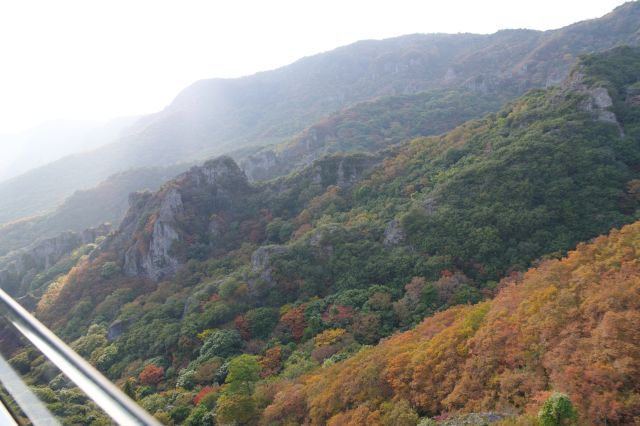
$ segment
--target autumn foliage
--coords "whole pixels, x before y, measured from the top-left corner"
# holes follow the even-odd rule
[[[307,325],[304,315],[305,305],[301,305],[290,309],[282,315],[281,319],[281,323],[291,334],[294,339],[298,341],[303,337],[304,330]]]
[[[154,364],[149,364],[143,369],[139,375],[140,382],[145,385],[149,385],[153,386],[159,383],[164,377],[164,369],[161,367]]]
[[[434,416],[448,412],[500,411],[536,413],[552,390],[568,394],[581,417],[581,424],[633,424],[640,411],[640,221],[587,244],[582,244],[564,259],[547,261],[522,276],[503,280],[497,299],[476,305],[455,307],[427,319],[413,330],[394,336],[374,348],[360,352],[345,362],[321,369],[284,388],[263,413],[264,423],[280,419],[317,424],[383,424],[383,418],[393,412],[408,418],[414,414]]]
[[[219,391],[219,386],[211,387],[213,386],[204,386],[196,395],[193,400],[193,405],[198,405],[203,398],[210,394],[215,393]]]

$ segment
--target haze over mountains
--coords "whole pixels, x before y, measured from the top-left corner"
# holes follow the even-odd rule
[[[476,91],[495,91],[514,97],[533,87],[542,87],[562,81],[579,54],[637,42],[639,37],[636,26],[639,15],[637,4],[629,2],[603,18],[579,23],[554,31],[508,30],[489,35],[413,35],[378,41],[363,41],[322,54],[302,59],[286,67],[238,79],[200,81],[185,89],[165,110],[141,119],[127,130],[116,142],[89,153],[68,157],[0,184],[0,223],[49,211],[76,190],[92,187],[110,175],[133,167],[166,165],[203,159],[246,146],[257,146],[286,140],[329,113],[378,96],[409,94],[435,89],[463,87]],[[33,196],[23,197],[28,190]]]
[[[0,184],[0,238],[0,285],[165,425],[372,425],[429,426],[636,425],[640,412],[640,262],[640,3],[631,1],[602,18],[551,31],[507,30],[490,35],[410,35],[382,41],[363,41],[242,79],[200,81],[185,89],[165,110],[139,119],[114,143],[60,160]],[[9,348],[8,360],[46,399],[47,406],[69,423],[107,421],[65,379],[53,376],[37,354],[17,347],[0,326],[0,348]]]
[[[122,130],[128,127],[135,121],[137,117],[124,117],[105,122],[73,121],[59,121],[46,123],[20,133],[0,135],[0,182],[51,162],[68,155],[91,150],[111,142],[119,137]]]

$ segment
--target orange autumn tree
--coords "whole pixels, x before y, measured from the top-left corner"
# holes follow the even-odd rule
[[[303,337],[304,329],[306,328],[307,324],[304,314],[306,307],[304,304],[290,309],[284,313],[280,319],[280,323],[290,332],[292,336],[296,341],[300,341]]]
[[[361,351],[345,362],[317,370],[284,387],[263,413],[263,423],[288,418],[315,425],[328,424],[382,424],[390,418],[414,419],[414,414],[434,416],[449,412],[497,411],[536,414],[547,396],[554,391],[567,394],[577,409],[581,424],[632,424],[640,414],[640,221],[580,246],[563,259],[548,261],[522,275],[503,280],[499,294],[494,300],[476,305],[454,307],[425,320],[413,330],[392,337],[373,348]]]
[[[161,367],[154,364],[149,364],[143,369],[139,375],[140,382],[145,385],[156,386],[164,377],[164,368]]]

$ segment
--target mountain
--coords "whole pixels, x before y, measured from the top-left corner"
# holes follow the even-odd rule
[[[111,176],[95,187],[90,189],[77,191],[64,201],[60,206],[50,213],[44,215],[23,219],[0,226],[0,264],[3,256],[12,251],[26,247],[43,239],[53,238],[62,232],[71,231],[79,233],[87,229],[107,222],[117,226],[128,207],[128,195],[133,192],[145,189],[150,190],[156,190],[165,182],[182,172],[189,165],[178,165],[163,167],[134,169]]]
[[[579,23],[554,31],[506,30],[490,35],[413,35],[378,41],[365,41],[307,58],[285,67],[243,78],[203,80],[186,89],[163,111],[140,119],[115,143],[90,153],[68,157],[0,184],[0,223],[51,210],[75,190],[90,188],[114,173],[141,166],[159,166],[202,159],[247,146],[285,141],[327,115],[360,102],[381,96],[414,94],[430,90],[465,87],[479,92],[497,90],[518,95],[531,88],[555,84],[563,80],[579,54],[605,49],[621,44],[637,44],[640,4],[630,1],[603,18]]]
[[[312,371],[298,380],[275,385],[275,395],[262,414],[262,424],[416,424],[420,415],[445,420],[456,412],[476,412],[525,413],[518,424],[539,424],[534,420],[546,399],[555,391],[566,393],[581,414],[579,424],[634,424],[640,412],[640,339],[637,331],[640,324],[638,286],[640,282],[640,268],[637,261],[640,244],[640,223],[636,222],[588,244],[581,244],[565,258],[545,262],[521,275],[501,281],[501,291],[492,301],[449,309],[425,320],[414,329],[391,337],[373,348],[365,348],[346,361]]]
[[[62,276],[42,271],[36,287],[43,292],[35,310],[38,316],[162,421],[188,424],[215,416],[217,423],[264,424],[416,424],[419,418],[492,410],[500,418],[536,411],[553,390],[568,394],[584,424],[602,421],[631,425],[637,409],[634,267],[639,225],[635,224],[587,246],[580,243],[639,219],[640,157],[640,47],[623,47],[583,57],[559,87],[533,90],[498,111],[439,136],[413,139],[371,155],[360,153],[329,155],[290,175],[266,182],[251,182],[232,158],[223,156],[192,168],[163,185],[158,191],[135,193],[121,226],[97,246],[70,260],[74,265]],[[10,360],[37,381],[38,365],[19,352]],[[564,261],[554,260],[578,246]],[[521,276],[531,265],[538,269]]]
[[[246,150],[229,154],[238,160],[240,166],[251,180],[266,180],[285,175],[300,169],[325,155],[343,152],[374,152],[416,137],[441,134],[454,128],[471,119],[477,118],[498,110],[505,102],[514,96],[508,90],[479,92],[468,89],[445,89],[429,91],[414,95],[388,96],[359,104],[336,113],[304,130],[301,134],[294,136],[290,141],[274,146],[266,147],[255,152]]]
[[[43,124],[21,133],[0,135],[0,182],[24,173],[29,170],[54,161],[67,155],[91,150],[111,142],[119,137],[120,133],[137,119],[136,117],[124,117],[105,122],[57,121]]]

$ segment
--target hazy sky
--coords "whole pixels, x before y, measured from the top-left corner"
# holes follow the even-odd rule
[[[181,89],[198,79],[216,77],[235,77],[282,66],[301,57],[321,52],[362,39],[377,39],[411,33],[448,32],[491,33],[503,28],[551,29],[606,14],[624,0],[438,0],[395,0],[391,1],[329,0],[254,1],[142,0],[41,0],[0,0],[0,132],[17,131],[44,121],[67,118],[98,119],[157,111],[167,105]]]

